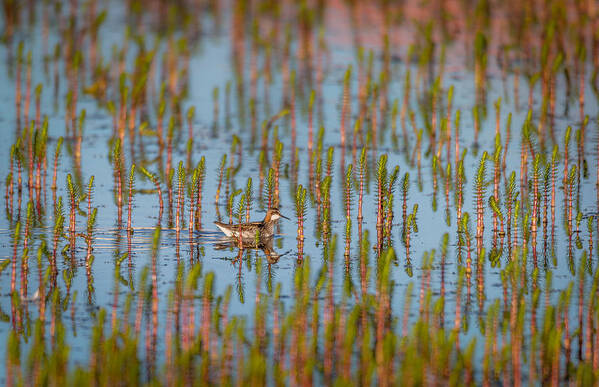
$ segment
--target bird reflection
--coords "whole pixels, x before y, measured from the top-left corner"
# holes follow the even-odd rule
[[[251,250],[262,250],[267,262],[266,268],[267,270],[267,283],[270,290],[271,288],[273,274],[272,265],[277,263],[282,256],[288,253],[280,254],[276,252],[273,246],[274,237],[266,238],[262,238],[257,241],[244,241],[240,246],[237,238],[225,238],[214,244],[215,249],[218,250],[232,249],[237,248],[238,252],[236,257],[234,260],[235,265],[238,265],[238,270],[236,282],[236,288],[240,303],[244,303],[245,293],[245,288],[243,270],[242,271],[244,253],[250,253]],[[245,261],[251,266],[251,261]]]
[[[278,262],[281,256],[281,255],[276,252],[273,246],[273,242],[274,238],[262,238],[257,241],[243,241],[242,246],[239,250],[242,252],[245,250],[262,250],[266,259],[269,264],[274,264]],[[215,250],[222,250],[234,248],[238,248],[239,246],[237,238],[223,238],[215,244]]]

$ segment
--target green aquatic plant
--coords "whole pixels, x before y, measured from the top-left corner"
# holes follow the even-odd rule
[[[232,224],[233,214],[234,200],[236,196],[240,195],[243,191],[240,189],[231,192],[228,199],[227,203],[226,210],[229,216],[229,224]]]
[[[384,210],[385,191],[387,184],[388,177],[387,164],[387,160],[388,156],[385,154],[380,157],[377,166],[377,201],[376,199],[377,207],[377,219],[376,226],[377,232],[378,250],[382,249],[383,236]]]
[[[69,239],[69,248],[71,251],[73,258],[75,253],[76,231],[76,216],[80,195],[78,188],[73,183],[71,174],[67,174],[67,189],[69,196],[69,206],[70,210],[69,221],[69,226],[68,228],[70,236]]]
[[[533,205],[532,210],[531,229],[531,233],[533,253],[533,257],[535,261],[535,267],[536,265],[536,253],[537,235],[540,201],[539,183],[540,175],[540,156],[541,155],[537,154],[533,162]]]
[[[176,212],[175,225],[175,229],[178,231],[184,227],[183,223],[185,203],[185,190],[187,178],[184,166],[182,161],[180,161],[178,166],[177,175],[178,189]]]
[[[394,212],[393,214],[394,193],[400,170],[399,166],[395,166],[393,170],[388,179],[388,184],[385,195],[386,197],[384,208],[385,215],[384,228],[384,233],[387,240],[389,247],[391,244],[391,240],[392,236],[391,233],[393,224]]]
[[[205,158],[206,157],[202,156],[196,167],[197,175],[197,180],[196,178],[197,186],[196,190],[195,219],[195,229],[199,231],[202,225],[202,206],[203,190],[205,182],[206,172],[206,165]]]
[[[274,171],[271,167],[268,172],[267,178],[265,182],[265,188],[264,186],[265,195],[267,198],[267,208],[271,208],[273,204],[274,187],[274,183],[275,175]]]
[[[345,232],[346,230],[346,242],[349,241],[351,234],[351,224],[352,226],[351,217],[351,210],[353,198],[352,196],[353,190],[353,182],[354,178],[353,173],[353,165],[349,164],[346,171],[344,183],[344,190],[343,195],[345,211],[346,223]]]
[[[160,223],[162,216],[164,206],[163,199],[162,191],[159,179],[156,175],[150,172],[145,168],[142,166],[140,166],[140,170],[154,185],[158,194],[159,204],[159,214],[158,218]]]
[[[495,216],[499,218],[500,219],[501,229],[499,230],[495,229],[494,232],[499,232],[500,236],[504,234],[504,219],[503,214],[499,206],[499,204],[495,198],[495,196],[489,196],[489,206],[492,210]]]
[[[237,210],[236,215],[237,213],[237,219],[239,227],[238,232],[238,248],[243,249],[243,241],[241,229],[241,224],[243,223],[242,219],[247,207],[246,206],[247,200],[246,193],[242,193],[242,190],[237,190],[241,196],[238,203]],[[258,232],[257,234],[255,238],[259,238]],[[229,210],[232,211],[232,209]]]
[[[186,117],[188,126],[188,138],[186,146],[187,156],[187,165],[186,167],[189,172],[192,166],[192,152],[194,143],[193,138],[193,121],[195,113],[195,107],[193,106],[188,109]]]
[[[476,236],[479,241],[481,240],[484,232],[484,209],[483,198],[485,194],[486,190],[486,162],[488,155],[486,151],[484,151],[482,156],[478,167],[475,179],[475,183],[474,187],[476,198],[476,209],[477,223]]]
[[[121,10],[128,26],[121,28],[102,4],[7,2],[5,8],[6,69],[14,96],[10,153],[5,170],[5,206],[13,256],[0,264],[0,271],[14,263],[10,290],[0,311],[6,340],[5,384],[82,384],[315,384],[455,384],[595,384],[596,378],[597,277],[593,271],[595,203],[587,142],[594,141],[587,118],[596,103],[584,93],[596,92],[596,44],[592,11],[557,1],[544,8],[508,3],[511,12],[497,41],[497,7],[485,0],[476,3],[438,4],[417,14],[393,2],[334,4],[335,10],[347,10],[351,40],[330,45],[329,1],[303,2],[288,8],[276,2],[179,2],[156,8],[128,1]],[[289,237],[282,234],[262,250],[227,248],[217,252],[202,228],[202,215],[219,218],[224,207],[231,222],[249,220],[255,184],[261,207],[284,206],[290,191],[297,218],[297,262],[289,266],[274,250],[284,251]],[[196,92],[195,72],[201,56],[219,47],[212,40],[224,32],[229,21],[232,78]],[[132,218],[133,203],[148,220],[156,215],[156,204],[132,195],[159,192],[158,222],[151,237],[121,233],[123,204],[128,204],[127,230],[138,229],[139,221]],[[511,108],[519,112],[519,81],[526,76],[529,101],[517,150],[511,144]],[[445,192],[445,223],[433,217],[418,225],[417,208],[431,191],[435,211],[440,188]],[[114,244],[109,307],[95,277],[104,270],[105,243]],[[112,178],[96,173],[96,155],[88,151],[111,135],[107,146]],[[169,225],[174,233],[161,244],[162,189],[168,189]],[[123,178],[132,164],[151,181],[148,192]],[[474,66],[474,95],[463,89],[461,61]],[[14,40],[31,29],[41,32],[40,48]],[[397,199],[394,190],[400,169],[386,168],[405,155],[406,166]],[[338,48],[346,44],[355,52],[355,67],[341,63]],[[397,50],[394,34],[398,29],[414,37],[412,45]],[[449,238],[444,226],[458,232],[456,262],[448,254]],[[543,222],[545,266],[537,266],[539,222]],[[395,200],[402,201],[402,233],[393,233]],[[216,171],[206,172],[206,160],[193,161],[197,148],[207,149]],[[344,263],[337,261],[336,234],[345,227]],[[473,126],[460,134],[460,109],[472,111]],[[228,285],[212,267],[231,264],[233,284]],[[339,97],[339,134],[335,134],[330,95]],[[314,218],[315,243],[305,244],[305,220]],[[494,220],[489,242],[483,241],[487,205]],[[429,242],[438,231],[443,233],[440,260]],[[461,14],[465,34],[457,34],[447,22]],[[282,108],[290,117],[277,128],[271,112]],[[215,209],[202,210],[202,194],[215,194]],[[580,108],[579,125],[572,134],[570,105]],[[104,216],[105,190],[112,190],[115,205]],[[46,173],[52,173],[52,208],[46,201]],[[189,236],[182,242],[179,232],[187,209]],[[380,34],[374,34],[364,14],[376,15]],[[353,230],[353,194],[358,198],[358,230]],[[557,189],[563,188],[563,210],[555,214]],[[228,137],[221,160],[213,160],[215,148]],[[405,258],[392,249],[398,238],[406,245]],[[465,56],[455,61],[452,45],[464,45]],[[262,136],[256,160],[242,153],[254,151],[256,136]],[[103,224],[114,209],[117,230]],[[414,278],[413,254],[424,256]],[[410,194],[411,177],[425,195]],[[488,91],[500,92],[502,98],[488,102]],[[273,284],[292,270],[293,281]],[[77,296],[87,284],[87,306]],[[377,242],[371,246],[368,235],[377,227]],[[318,260],[308,258],[314,248],[323,250]],[[563,184],[556,184],[557,168],[563,168]],[[75,247],[78,237],[88,244],[86,251]],[[53,161],[46,149],[57,140]],[[144,269],[144,245],[152,246]],[[62,144],[69,159],[60,167]],[[501,77],[488,77],[490,68],[498,68]],[[234,306],[229,297],[236,290],[240,301]],[[559,252],[568,250],[568,260],[558,260]],[[466,157],[480,148],[483,158]],[[352,161],[344,159],[351,140]],[[555,142],[562,128],[568,138]],[[427,235],[418,235],[418,226],[427,227]],[[106,41],[105,31],[121,39]],[[67,187],[56,187],[69,174]],[[575,155],[568,143],[574,133]],[[206,188],[206,174],[216,179]],[[336,81],[335,68],[346,72]],[[377,260],[368,260],[374,245]],[[403,258],[405,273],[395,265]],[[48,41],[60,41],[48,52]],[[494,118],[486,111],[494,103]],[[472,268],[472,251],[478,259]]]
[[[198,212],[196,208],[195,208],[198,202],[199,191],[198,193],[199,185],[199,178],[200,172],[198,167],[193,169],[189,183],[187,189],[187,193],[189,197],[189,204],[188,227],[188,231],[191,235],[197,223],[195,219],[195,216]]]
[[[412,232],[418,232],[418,228],[416,218],[418,208],[418,204],[415,204],[412,212],[408,215],[405,226],[405,233],[404,242],[406,249],[406,259],[409,265],[410,257],[410,246],[411,236]]]
[[[436,155],[433,155],[431,166],[431,173],[433,180],[433,187],[432,204],[432,208],[435,213],[437,210],[437,200],[438,182],[437,171],[439,167],[439,163],[438,159]]]
[[[366,170],[367,157],[366,148],[363,148],[360,156],[359,165],[359,185],[358,208],[358,213],[357,218],[359,224],[363,221],[363,204],[364,186],[364,182]]]
[[[135,177],[135,164],[132,164],[130,168],[129,178],[128,193],[128,208],[127,229],[129,232],[133,231],[132,224],[132,210],[134,193]]]
[[[13,180],[13,176],[12,172],[9,172],[5,180],[5,210],[7,218],[12,219],[13,215],[14,205],[13,197],[14,193]]]
[[[38,215],[41,215],[42,207],[42,200],[41,193],[43,188],[45,194],[46,180],[45,182],[46,175],[47,153],[48,129],[48,119],[46,115],[40,129],[39,116],[35,123],[37,128],[34,135],[34,143],[32,146],[34,150],[35,180],[34,186],[35,192],[36,211]],[[43,175],[43,182],[42,179],[42,173]]]
[[[92,208],[92,201],[94,193],[94,183],[95,177],[92,175],[90,178],[87,188],[87,199],[88,203],[87,210],[87,225],[86,229],[87,233],[86,237],[87,249],[87,253],[86,262],[89,262],[92,257],[92,246],[94,235],[94,229],[96,225],[97,221],[97,208]]]
[[[220,166],[217,173],[218,173],[218,184],[216,192],[215,200],[214,202],[217,207],[219,203],[220,192],[221,194],[222,181],[225,174],[226,163],[227,159],[227,155],[225,154],[224,153],[221,159]]]
[[[303,258],[304,232],[304,223],[306,212],[306,189],[300,184],[297,189],[295,197],[295,209],[297,220],[297,227],[298,255],[298,260],[301,260]]]
[[[327,240],[329,236],[330,232],[331,211],[330,200],[331,200],[330,196],[331,182],[332,180],[330,176],[325,176],[322,181],[320,185],[320,195],[322,199],[322,218],[320,224],[322,231],[324,239]]]
[[[122,171],[123,165],[122,150],[121,148],[122,144],[121,139],[117,138],[114,142],[114,146],[112,152],[112,158],[114,171],[115,183],[115,191],[118,215],[118,224],[120,224],[122,219],[122,205],[123,201],[122,194]]]
[[[587,229],[589,236],[589,240],[588,244],[589,248],[589,257],[593,257],[593,228],[594,216],[589,216],[587,219]]]
[[[245,215],[246,222],[249,222],[250,215],[249,215],[252,208],[253,200],[253,189],[252,180],[250,176],[247,181],[246,187],[244,193],[245,203],[244,207],[246,212]]]
[[[451,226],[451,215],[450,204],[449,193],[451,185],[452,179],[452,171],[451,162],[448,162],[445,171],[445,178],[444,182],[445,194],[446,203],[445,210],[445,219],[447,226]]]
[[[409,180],[410,177],[408,172],[406,172],[402,180],[402,240],[405,240],[405,237],[407,225],[407,203],[409,188],[410,181]]]
[[[351,92],[350,88],[350,84],[352,68],[350,64],[345,73],[343,81],[342,107],[341,113],[340,128],[340,135],[341,147],[345,149],[346,136],[345,123],[347,118],[351,117],[351,105],[349,101]]]
[[[461,220],[459,233],[460,241],[462,241],[461,246],[465,244],[467,256],[466,263],[466,275],[468,279],[472,272],[472,265],[471,250],[472,252],[471,243],[472,237],[470,229],[469,214],[468,212],[465,212]]]
[[[171,170],[174,170],[173,165],[172,159],[173,149],[173,138],[175,134],[176,124],[175,117],[171,116],[168,123],[167,132],[166,130],[167,144],[166,148],[167,150],[167,155],[165,169],[165,174],[168,176],[171,172]],[[168,187],[172,189],[172,184]]]
[[[279,187],[280,167],[282,158],[283,146],[281,142],[277,140],[274,149],[273,162],[273,166],[272,168],[274,172],[274,183],[272,199],[272,205],[278,208],[279,204],[279,192],[280,188]],[[269,202],[269,208],[271,208],[270,201]]]

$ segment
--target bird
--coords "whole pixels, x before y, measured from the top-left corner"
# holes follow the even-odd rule
[[[278,208],[272,208],[267,211],[263,221],[235,224],[229,224],[216,221],[214,223],[225,235],[226,237],[239,238],[239,232],[241,232],[241,238],[245,240],[255,240],[257,237],[261,239],[266,238],[271,238],[274,234],[274,226],[279,219],[279,218],[290,219],[281,214]]]

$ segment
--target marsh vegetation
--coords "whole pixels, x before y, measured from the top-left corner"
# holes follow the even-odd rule
[[[4,138],[0,151],[4,214],[0,218],[0,334],[1,382],[7,385],[60,384],[385,385],[597,384],[599,376],[599,211],[599,7],[594,1],[440,0],[423,4],[413,1],[270,0],[28,1],[3,0],[0,54],[0,124]],[[213,222],[235,224],[259,220],[273,207],[292,219],[278,221],[273,238],[223,239]]]

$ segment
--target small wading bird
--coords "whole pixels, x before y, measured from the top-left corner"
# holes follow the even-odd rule
[[[229,224],[216,221],[213,223],[228,237],[235,238],[239,238],[239,232],[241,232],[241,238],[245,240],[255,240],[258,234],[258,238],[269,238],[273,236],[274,232],[274,226],[280,217],[281,218],[289,219],[281,214],[277,208],[270,208],[267,212],[263,221],[238,224]]]

